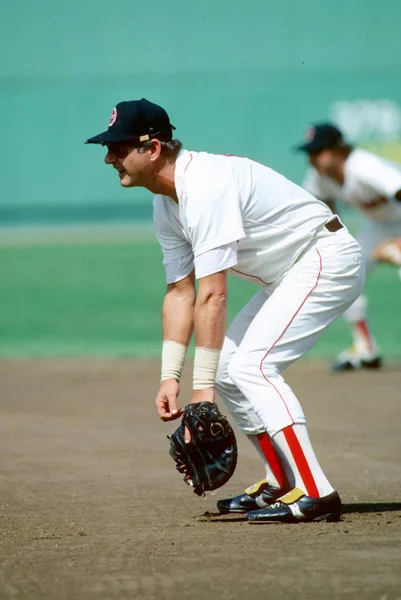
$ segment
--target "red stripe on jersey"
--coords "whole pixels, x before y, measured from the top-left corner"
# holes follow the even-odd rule
[[[191,152],[190,154],[190,158],[184,170],[184,174],[185,173],[191,162],[193,158],[193,156]]]
[[[262,283],[268,285],[268,282],[266,282],[257,276],[251,275],[248,274],[240,271],[239,270],[232,267],[231,266],[230,270],[250,278],[256,279]]]

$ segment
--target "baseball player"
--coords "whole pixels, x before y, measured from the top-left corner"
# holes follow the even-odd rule
[[[317,198],[327,203],[335,213],[334,201],[338,200],[360,212],[366,222],[356,237],[363,250],[368,273],[379,260],[401,267],[401,168],[392,162],[346,143],[340,130],[331,123],[320,123],[308,127],[306,134],[306,141],[296,148],[307,153],[311,167],[308,171],[302,186]],[[353,370],[363,368],[376,369],[381,367],[382,359],[380,350],[367,322],[367,298],[362,294],[345,313],[345,318],[351,328],[353,340],[352,348],[341,353],[337,358],[332,367],[334,371]]]
[[[108,130],[86,141],[107,146],[105,162],[115,168],[123,187],[141,186],[154,193],[154,221],[163,256],[167,285],[162,310],[162,332],[161,383],[156,399],[157,412],[164,422],[180,418],[183,411],[178,405],[179,383],[189,341],[194,331],[196,344],[193,373],[193,393],[191,402],[214,402],[217,391],[239,427],[253,445],[264,463],[266,477],[242,494],[217,502],[220,512],[247,512],[249,522],[337,520],[341,512],[341,499],[325,475],[315,455],[308,435],[304,413],[295,394],[283,378],[284,370],[309,350],[329,325],[354,302],[364,287],[364,267],[360,246],[329,208],[306,191],[271,169],[247,158],[188,151],[173,136],[173,127],[165,110],[147,100],[120,102],[113,110]],[[259,289],[226,331],[227,272],[257,285]]]

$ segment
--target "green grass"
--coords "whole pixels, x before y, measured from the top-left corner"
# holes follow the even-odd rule
[[[122,242],[111,241],[102,243],[82,244],[65,244],[0,247],[0,356],[13,357],[56,356],[158,356],[160,347],[160,309],[165,286],[159,246],[153,241]],[[401,283],[394,269],[384,266],[377,269],[369,279],[367,288],[374,330],[386,356],[393,359],[401,359],[401,320],[399,315],[401,303]],[[349,344],[349,335],[345,323],[340,319],[324,335],[318,344],[309,354],[311,358],[332,356]],[[229,316],[230,320],[257,289],[231,277],[229,296]]]

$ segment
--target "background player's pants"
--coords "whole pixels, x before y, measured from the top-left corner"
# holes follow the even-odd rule
[[[376,264],[373,254],[379,244],[389,239],[401,236],[401,217],[395,220],[383,222],[370,221],[357,233],[356,238],[362,249],[365,261],[367,274]],[[367,298],[362,294],[350,307],[345,313],[344,317],[347,322],[351,324],[366,320]]]
[[[288,366],[307,352],[316,342],[325,329],[354,302],[361,292],[364,282],[364,270],[362,252],[356,241],[345,228],[330,234],[325,228],[297,262],[279,281],[263,287],[238,314],[228,330],[222,351],[215,387],[240,429],[248,436],[266,431],[272,436],[282,429],[295,423],[305,423],[305,418],[298,400],[281,375]]]

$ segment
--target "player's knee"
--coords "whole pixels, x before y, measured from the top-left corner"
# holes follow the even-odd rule
[[[273,379],[280,376],[280,370],[277,364],[269,360],[266,360],[266,359],[261,362],[260,367],[260,372],[264,379]]]
[[[223,386],[229,381],[228,366],[228,362],[222,354],[220,358],[215,381],[217,387],[219,386]]]
[[[345,320],[349,323],[352,323],[365,320],[366,316],[367,304],[368,304],[366,296],[365,297],[362,293],[355,301],[345,312],[344,315]]]
[[[229,374],[229,364],[234,353],[225,343],[221,352],[217,371],[216,376],[216,386],[220,386],[223,387],[228,384],[232,384]]]
[[[281,370],[276,361],[266,358],[261,362],[255,359],[255,353],[248,353],[238,350],[229,363],[228,368],[228,374],[235,385],[241,388],[241,383],[248,382],[250,378],[258,377],[266,379],[273,379],[281,376]]]
[[[240,384],[243,378],[249,377],[249,372],[247,368],[247,359],[245,354],[241,351],[237,351],[233,356],[229,362],[227,368],[229,377],[236,385]]]

